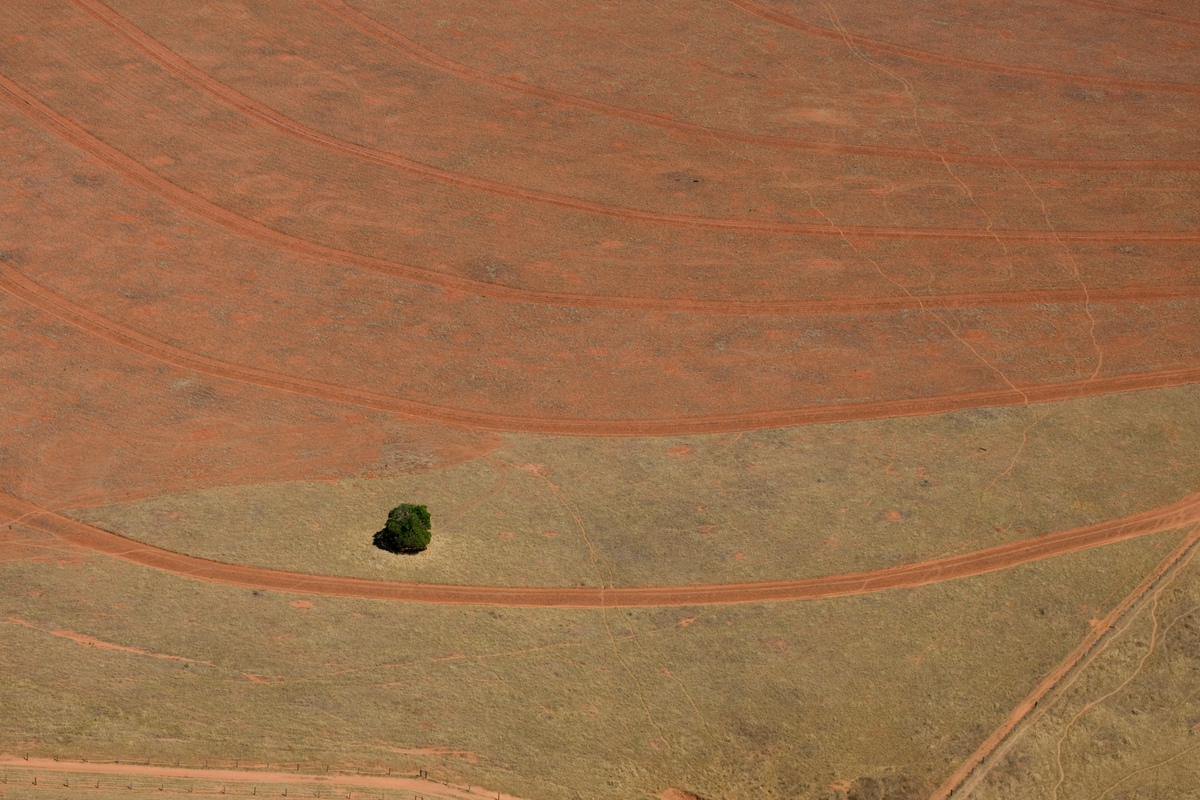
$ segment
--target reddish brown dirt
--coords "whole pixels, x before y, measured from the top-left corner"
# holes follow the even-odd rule
[[[426,792],[472,800],[478,800],[479,796],[495,797],[499,800],[521,800],[515,796],[479,787],[462,787],[424,779],[395,776],[369,775],[310,775],[293,772],[275,772],[243,769],[174,767],[143,764],[92,762],[77,762],[49,759],[0,756],[0,765],[15,769],[59,774],[66,773],[112,776],[123,778],[183,779],[213,782],[324,786],[357,787],[409,792]]]
[[[836,17],[830,20],[834,28],[809,23],[799,17],[776,10],[787,6],[781,3],[765,3],[754,0],[727,0],[731,3],[750,13],[776,24],[811,35],[838,41],[867,52],[888,54],[919,62],[949,66],[997,74],[1019,76],[1083,86],[1192,94],[1200,93],[1200,84],[1171,81],[1140,80],[1114,76],[1067,72],[1019,64],[971,59],[901,45],[851,33],[844,29]],[[879,13],[881,4],[875,4],[871,10],[877,24],[881,24],[889,15]],[[1026,43],[1031,43],[1032,36],[1027,36]],[[1013,14],[1013,9],[1009,8],[1005,14]]]
[[[407,602],[547,608],[600,608],[681,606],[805,600],[876,592],[968,577],[1200,522],[1200,494],[1191,495],[1172,505],[1110,521],[1013,542],[967,554],[877,570],[806,579],[708,585],[637,587],[516,587],[419,584],[298,573],[217,562],[176,553],[138,542],[36,507],[7,495],[0,495],[0,514],[22,519],[21,525],[50,533],[71,544],[134,563],[194,579],[277,591]]]
[[[330,96],[337,114],[315,116],[287,92],[269,96],[245,69],[227,75],[204,39],[182,41],[145,6],[81,0],[52,5],[16,2],[6,20],[15,34],[0,91],[21,114],[7,117],[14,149],[28,153],[46,190],[30,190],[26,166],[12,170],[12,207],[33,213],[15,221],[4,284],[12,293],[88,331],[183,369],[446,424],[490,429],[602,434],[710,431],[916,413],[1191,382],[1200,352],[1194,320],[1200,286],[1190,268],[1200,233],[1178,224],[1177,174],[1149,168],[1133,183],[1115,162],[1103,189],[1049,163],[1028,174],[985,164],[948,165],[928,140],[931,163],[837,153],[794,174],[779,148],[761,147],[742,156],[699,139],[661,141],[580,180],[526,168],[512,175],[512,161],[473,161],[478,178],[384,122],[374,105]],[[394,42],[362,34],[362,13],[328,3],[314,18],[355,20],[332,45],[306,55],[323,81],[334,80],[320,60],[353,55],[355,80],[391,92],[371,74],[399,55]],[[641,120],[593,112],[569,132],[502,130],[527,161],[598,146],[600,136],[647,134]],[[499,89],[438,64],[462,92],[462,116],[493,114]],[[253,59],[268,20],[266,6],[232,23],[230,58]],[[641,182],[650,164],[666,157],[701,187],[666,193]],[[410,102],[446,106],[446,98],[413,75]],[[319,23],[304,16],[275,21],[298,36]],[[887,200],[900,186],[929,188],[935,180],[953,193],[905,191],[904,203]],[[321,130],[331,119],[351,118],[372,134],[350,131]],[[860,165],[890,185],[849,184]],[[718,185],[732,180],[755,188],[740,201]],[[56,217],[79,221],[45,238],[46,221]],[[797,235],[805,239],[806,267],[794,268]],[[269,171],[255,160],[273,153]]]
[[[820,21],[756,2],[712,3],[702,15],[670,3],[596,11],[586,24],[549,5],[538,15],[501,7],[469,17],[431,1],[422,10],[327,0],[284,17],[268,2],[216,8],[138,0],[13,0],[0,12],[0,120],[5,138],[1,267],[11,337],[6,376],[17,425],[4,433],[0,481],[11,493],[57,508],[214,484],[339,475],[452,463],[495,445],[465,428],[612,435],[732,430],[1018,403],[1195,382],[1200,364],[1196,263],[1200,234],[1178,171],[1194,171],[1195,131],[1177,123],[1196,110],[1189,60],[1131,37],[1119,69],[1077,33],[1117,25],[1103,8],[1061,33],[1062,43],[984,41],[954,14],[945,36],[912,15],[882,39],[851,8]],[[682,35],[699,49],[691,60],[665,56],[662,47]],[[596,93],[600,75],[630,75],[624,90]],[[516,71],[501,64],[515,52],[543,52]],[[688,108],[680,107],[678,86],[695,87]]]
[[[528,418],[433,406],[367,391],[296,378],[282,374],[218,361],[160,342],[97,315],[47,291],[12,270],[0,266],[0,287],[82,330],[156,360],[212,376],[429,421],[488,430],[538,432],[583,435],[648,435],[719,432],[798,424],[810,424],[935,413],[987,405],[1008,405],[1073,398],[1110,392],[1180,385],[1200,380],[1200,368],[1164,371],[1043,386],[1029,386],[917,400],[848,404],[688,419],[635,420],[599,420]]]

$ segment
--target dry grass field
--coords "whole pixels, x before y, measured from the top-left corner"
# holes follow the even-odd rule
[[[206,584],[99,557],[4,563],[0,701],[0,750],[68,758],[233,759],[416,769],[530,798],[625,798],[653,796],[671,786],[720,798],[818,798],[859,778],[896,775],[920,790],[931,790],[1035,684],[1179,539],[1169,532],[970,579],[905,590],[814,602],[610,611],[507,610],[313,598]],[[413,753],[426,747],[446,752],[442,757]]]
[[[692,437],[582,438],[511,435],[489,456],[444,470],[380,479],[266,484],[209,490],[70,512],[81,520],[167,549],[222,561],[297,571],[440,583],[523,585],[647,585],[764,580],[833,574],[915,562],[1114,518],[1175,502],[1200,484],[1200,387],[1189,386],[1012,408],[984,409],[939,415]],[[368,546],[390,508],[402,502],[427,503],[435,519],[431,548],[418,556],[397,557]]]
[[[1075,675],[1054,704],[1015,739],[1008,753],[991,768],[969,796],[975,800],[1028,800],[1080,798],[1118,800],[1186,800],[1195,796],[1200,779],[1200,697],[1196,689],[1200,671],[1200,567],[1194,557],[1185,568],[1158,587],[1100,647],[1095,658]]]

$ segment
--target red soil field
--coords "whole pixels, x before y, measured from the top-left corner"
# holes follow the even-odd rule
[[[0,473],[8,490],[53,507],[113,500],[189,486],[369,472],[389,460],[378,454],[388,426],[402,426],[407,464],[448,464],[491,446],[467,429],[608,435],[721,431],[1022,403],[1193,382],[1199,373],[1200,221],[1185,183],[1199,166],[1188,118],[1200,84],[1187,53],[1196,28],[1158,16],[1073,6],[1074,25],[1018,41],[945,9],[943,30],[897,6],[807,18],[800,9],[748,0],[706,3],[703,14],[671,4],[595,11],[585,24],[548,5],[535,15],[498,7],[469,16],[431,1],[423,11],[323,0],[281,17],[269,3],[208,9],[181,3],[15,0],[1,13],[0,120],[5,139],[1,279],[6,308],[76,348],[61,354],[30,338],[11,351],[22,406],[59,419],[69,392],[137,398],[137,418],[115,401],[104,410],[10,434]],[[155,388],[170,376],[239,395],[209,420]],[[1169,51],[1135,36],[1111,53],[1086,33],[1133,24],[1171,34]],[[156,418],[181,420],[164,445],[112,446]],[[352,415],[353,425],[295,420],[302,414]],[[296,407],[270,413],[240,408],[256,401]],[[697,46],[689,59],[665,55],[683,40]],[[1028,15],[1052,20],[1066,12],[1029,5]],[[290,453],[288,469],[261,452]]]

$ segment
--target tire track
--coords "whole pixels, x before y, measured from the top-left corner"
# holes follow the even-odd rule
[[[414,61],[468,80],[569,107],[664,129],[683,132],[699,137],[781,149],[791,149],[816,153],[938,163],[947,163],[1004,168],[1008,166],[1002,159],[989,155],[804,140],[714,128],[606,103],[504,77],[448,59],[420,45],[340,0],[311,0],[316,4],[366,35],[398,50]],[[1200,160],[1055,159],[1015,158],[1008,161],[1022,168],[1049,171],[1200,171]]]
[[[90,334],[157,361],[223,379],[453,426],[500,432],[518,432],[586,436],[645,436],[711,433],[934,414],[985,406],[1003,406],[1079,398],[1107,393],[1168,387],[1200,382],[1200,366],[1051,384],[1003,388],[955,395],[842,404],[691,418],[643,420],[522,417],[444,407],[225,362],[169,345],[92,312],[45,289],[4,265],[0,265],[0,288],[50,314]]]
[[[97,139],[70,120],[50,109],[9,79],[0,74],[0,96],[35,123],[100,161],[126,180],[195,215],[216,224],[236,234],[300,256],[394,276],[412,282],[510,302],[582,308],[732,315],[777,315],[840,312],[837,303],[845,303],[844,311],[908,309],[911,298],[890,298],[856,301],[714,301],[589,295],[528,290],[466,278],[342,250],[286,234],[222,208],[174,184],[123,153]],[[945,307],[973,306],[978,303],[1004,305],[1018,304],[1029,297],[1031,302],[1078,302],[1075,290],[1052,290],[1039,293],[1003,293],[953,296]],[[1132,232],[1127,234],[1060,232],[1061,240],[1075,241],[1110,241],[1153,242],[1200,241],[1200,232]],[[1195,287],[1173,287],[1100,290],[1110,292],[1113,300],[1170,299],[1194,297]],[[958,231],[942,237],[937,230],[897,230],[913,238],[951,238],[994,239],[997,234],[1025,233],[1027,238],[1053,241],[1053,232]],[[871,231],[894,229],[835,228],[811,226],[817,236],[880,238]]]
[[[966,554],[881,569],[812,578],[741,583],[622,587],[520,587],[406,583],[349,577],[308,574],[213,561],[144,544],[37,507],[0,492],[0,513],[12,516],[27,515],[23,524],[53,535],[73,545],[139,565],[202,581],[290,593],[446,605],[480,605],[539,608],[611,608],[713,605],[806,600],[872,593],[970,577],[1181,527],[1200,522],[1200,494],[1192,494],[1173,504],[1109,521],[1016,541]]]
[[[1136,8],[1103,2],[1099,0],[1060,0],[1073,5],[1097,9],[1113,13],[1140,17],[1151,20],[1190,27],[1200,28],[1200,20],[1177,16],[1142,8]]]
[[[929,800],[947,800],[951,797],[968,797],[973,790],[1008,751],[1012,745],[1078,678],[1103,648],[1097,646],[1127,613],[1139,605],[1150,589],[1169,575],[1173,575],[1190,560],[1200,539],[1200,528],[1193,527],[1192,531],[1119,603],[1103,619],[1098,621],[1080,644],[1018,704],[1004,721],[930,796]],[[1041,705],[1052,692],[1054,696],[1049,704]]]
[[[1086,303],[1136,303],[1200,299],[1200,284],[1187,285],[1131,286],[1093,290],[1073,289],[917,295],[881,296],[801,301],[709,301],[703,300],[544,293],[519,290],[533,297],[515,297],[478,290],[469,293],[504,301],[572,308],[741,317],[768,316],[817,316],[936,309],[1010,307],[1037,305],[1076,305]],[[89,316],[90,312],[5,265],[0,265],[0,287],[57,316],[59,308],[70,308],[73,315]],[[106,320],[105,324],[120,327],[119,323]],[[463,290],[462,285],[445,287]],[[496,285],[476,282],[488,288]]]
[[[243,768],[153,766],[149,764],[111,763],[90,761],[76,762],[54,759],[7,756],[0,755],[0,765],[16,771],[30,771],[60,775],[64,773],[88,775],[90,779],[103,775],[129,779],[135,777],[200,781],[235,784],[239,783],[289,785],[306,785],[317,789],[339,787],[350,789],[368,788],[395,791],[416,796],[425,794],[444,798],[448,796],[462,800],[477,800],[494,796],[500,800],[521,800],[515,796],[471,785],[465,787],[431,780],[397,775],[325,774],[262,771]],[[144,792],[159,791],[159,787],[138,787]],[[337,792],[329,792],[329,797],[337,797]]]
[[[899,56],[916,61],[995,73],[1042,79],[1085,86],[1183,94],[1200,94],[1200,84],[1143,80],[1060,72],[1043,68],[1004,64],[942,55],[877,40],[854,34],[846,34],[806,22],[798,18],[778,11],[755,0],[726,0],[748,13],[784,27],[808,34],[841,42],[848,41],[864,50]]]
[[[202,91],[289,136],[320,147],[458,187],[480,191],[512,199],[535,202],[585,214],[674,227],[803,236],[842,237],[840,233],[822,224],[702,217],[646,211],[573,198],[443,171],[399,156],[345,142],[301,126],[219,83],[154,42],[159,54],[152,56],[161,66]],[[140,184],[163,196],[169,192],[173,201],[225,225],[237,225],[244,231],[257,230],[259,239],[270,235],[278,241],[289,240],[289,248],[306,247],[328,253],[346,253],[334,248],[286,235],[220,207],[162,178],[139,162],[98,139],[70,119],[49,108],[8,78],[0,78],[0,86],[21,110]],[[1041,230],[981,230],[950,228],[902,228],[883,226],[845,226],[843,232],[859,238],[894,239],[1052,241],[1056,238]],[[1096,242],[1200,241],[1200,231],[1174,232],[1132,231],[1067,231],[1056,237],[1065,241]],[[397,269],[418,270],[378,259],[369,259]],[[71,0],[77,3],[95,4],[95,0]]]

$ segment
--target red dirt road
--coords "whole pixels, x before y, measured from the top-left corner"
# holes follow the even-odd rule
[[[530,587],[462,586],[387,582],[367,579],[306,574],[217,562],[176,553],[132,540],[42,509],[6,495],[0,495],[0,512],[26,526],[51,533],[65,542],[136,564],[199,580],[284,592],[447,605],[481,605],[542,608],[596,608],[710,605],[804,600],[862,594],[916,586],[973,576],[1150,534],[1200,523],[1200,494],[1193,494],[1171,505],[1109,521],[1009,543],[962,555],[870,571],[804,579],[746,583],[643,587]]]
[[[220,783],[241,783],[324,786],[335,787],[357,787],[412,792],[425,792],[471,800],[479,800],[481,791],[486,798],[496,797],[500,800],[521,800],[514,796],[475,786],[474,790],[423,779],[396,776],[354,775],[308,775],[299,773],[213,768],[163,767],[143,764],[65,761],[41,758],[23,758],[0,755],[0,766],[16,769],[60,774],[64,773],[112,776],[127,778],[179,779]]]

